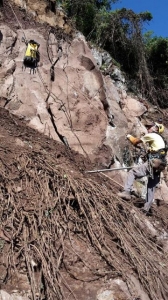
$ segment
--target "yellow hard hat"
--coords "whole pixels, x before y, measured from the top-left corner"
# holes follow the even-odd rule
[[[160,123],[155,122],[155,124],[159,129],[159,133],[163,133],[164,129],[164,125],[162,124],[158,124]]]

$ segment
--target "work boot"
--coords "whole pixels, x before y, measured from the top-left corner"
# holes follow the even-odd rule
[[[126,191],[122,191],[124,192],[119,192],[117,195],[121,198],[125,200],[130,200],[131,198],[130,192]]]
[[[152,215],[151,211],[147,210],[143,208],[140,209],[140,210],[143,214],[147,216],[151,216]]]

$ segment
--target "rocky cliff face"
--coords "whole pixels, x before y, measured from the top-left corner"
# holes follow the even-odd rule
[[[117,89],[109,76],[103,76],[92,53],[83,36],[79,33],[73,32],[72,36],[67,36],[64,31],[57,27],[55,28],[49,26],[45,29],[45,25],[39,27],[32,24],[24,23],[25,13],[23,10],[30,8],[35,10],[37,15],[42,16],[44,2],[40,9],[34,7],[31,2],[28,2],[25,7],[25,3],[20,4],[21,13],[9,6],[8,10],[13,17],[13,22],[9,24],[2,23],[0,30],[2,34],[1,49],[1,105],[8,109],[13,113],[27,120],[28,125],[53,138],[59,140],[63,137],[65,137],[70,147],[92,158],[98,156],[99,150],[107,148],[109,159],[103,163],[108,166],[113,159],[113,156],[117,154],[118,159],[122,162],[122,151],[119,147],[119,140],[122,141],[125,135],[127,128],[127,120],[122,111],[119,104],[120,100],[120,96]],[[26,46],[22,41],[23,36],[28,40],[35,39],[40,45],[40,60],[38,68],[34,72],[29,69],[23,69],[23,59],[25,54]],[[54,81],[51,80],[51,67],[54,62]],[[58,16],[53,14],[49,20],[55,20]],[[13,24],[20,29],[13,30]],[[43,22],[39,16],[38,20]]]
[[[143,124],[145,117],[155,119],[161,116],[166,124],[166,113],[151,106],[145,101],[128,93],[125,80],[120,71],[113,64],[111,59],[107,53],[96,50],[88,45],[83,35],[75,31],[61,9],[56,7],[54,2],[36,1],[22,1],[16,0],[12,2],[5,2],[1,12],[0,37],[0,83],[1,87],[0,94],[0,106],[26,122],[27,126],[32,128],[52,139],[64,144],[66,149],[74,150],[81,154],[97,168],[107,168],[113,166],[121,166],[133,162],[131,148],[125,137],[128,132],[139,136],[146,130]],[[28,40],[33,39],[40,44],[40,60],[36,69],[24,68],[23,61],[26,49],[26,45],[22,38]],[[126,175],[125,171],[108,174],[109,178],[121,188]],[[116,299],[111,289],[102,290],[96,286],[99,293],[97,300]],[[111,284],[116,287],[121,282],[122,291],[119,299],[131,299],[125,284],[118,279]],[[157,198],[167,202],[167,187],[163,179]],[[149,300],[148,296],[141,289],[141,298],[135,299]],[[139,283],[135,282],[137,294]],[[4,291],[2,299],[7,299]],[[87,286],[83,288],[87,294]],[[137,280],[133,277],[132,282]]]

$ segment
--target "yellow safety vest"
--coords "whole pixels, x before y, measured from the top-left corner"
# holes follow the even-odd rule
[[[29,42],[26,50],[25,56],[35,58],[36,60],[36,54],[38,49],[38,45],[36,44],[31,44]]]

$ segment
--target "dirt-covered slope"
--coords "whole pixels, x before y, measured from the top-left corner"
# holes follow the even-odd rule
[[[143,204],[141,199],[133,199],[129,202],[124,202],[115,195],[122,187],[126,172],[89,174],[86,171],[118,164],[120,166],[127,162],[130,155],[130,146],[125,138],[127,131],[138,136],[146,130],[143,123],[145,117],[155,120],[162,116],[165,126],[165,133],[168,137],[167,126],[167,113],[153,108],[127,94],[125,90],[117,89],[111,77],[102,74],[85,39],[79,32],[75,33],[62,11],[51,11],[52,5],[51,1],[22,1],[16,0],[15,4],[9,1],[4,1],[0,14],[1,21],[0,28],[0,87],[0,252],[0,299],[21,300],[73,300],[167,300],[168,296],[167,258],[168,248],[168,212],[167,189],[165,182],[164,195],[152,208],[152,215],[146,217],[140,210]],[[35,38],[40,44],[40,63],[35,73],[28,69],[22,70],[22,63],[26,48],[21,39],[24,35],[28,38]],[[55,77],[52,81],[50,72],[53,61],[58,61],[54,67]]]
[[[117,185],[110,180],[100,175],[89,176],[84,172],[91,167],[90,162],[78,154],[69,150],[60,144],[27,127],[23,122],[3,109],[0,109],[0,163],[0,194],[1,229],[7,240],[1,239],[1,258],[0,262],[1,288],[10,293],[19,292],[34,299],[107,299],[102,298],[105,292],[111,293],[111,299],[156,299],[167,299],[167,252],[164,240],[167,224],[168,207],[164,204],[164,213],[158,216],[156,215],[146,218],[133,203],[125,203],[116,197]],[[149,218],[152,222],[149,228]]]

